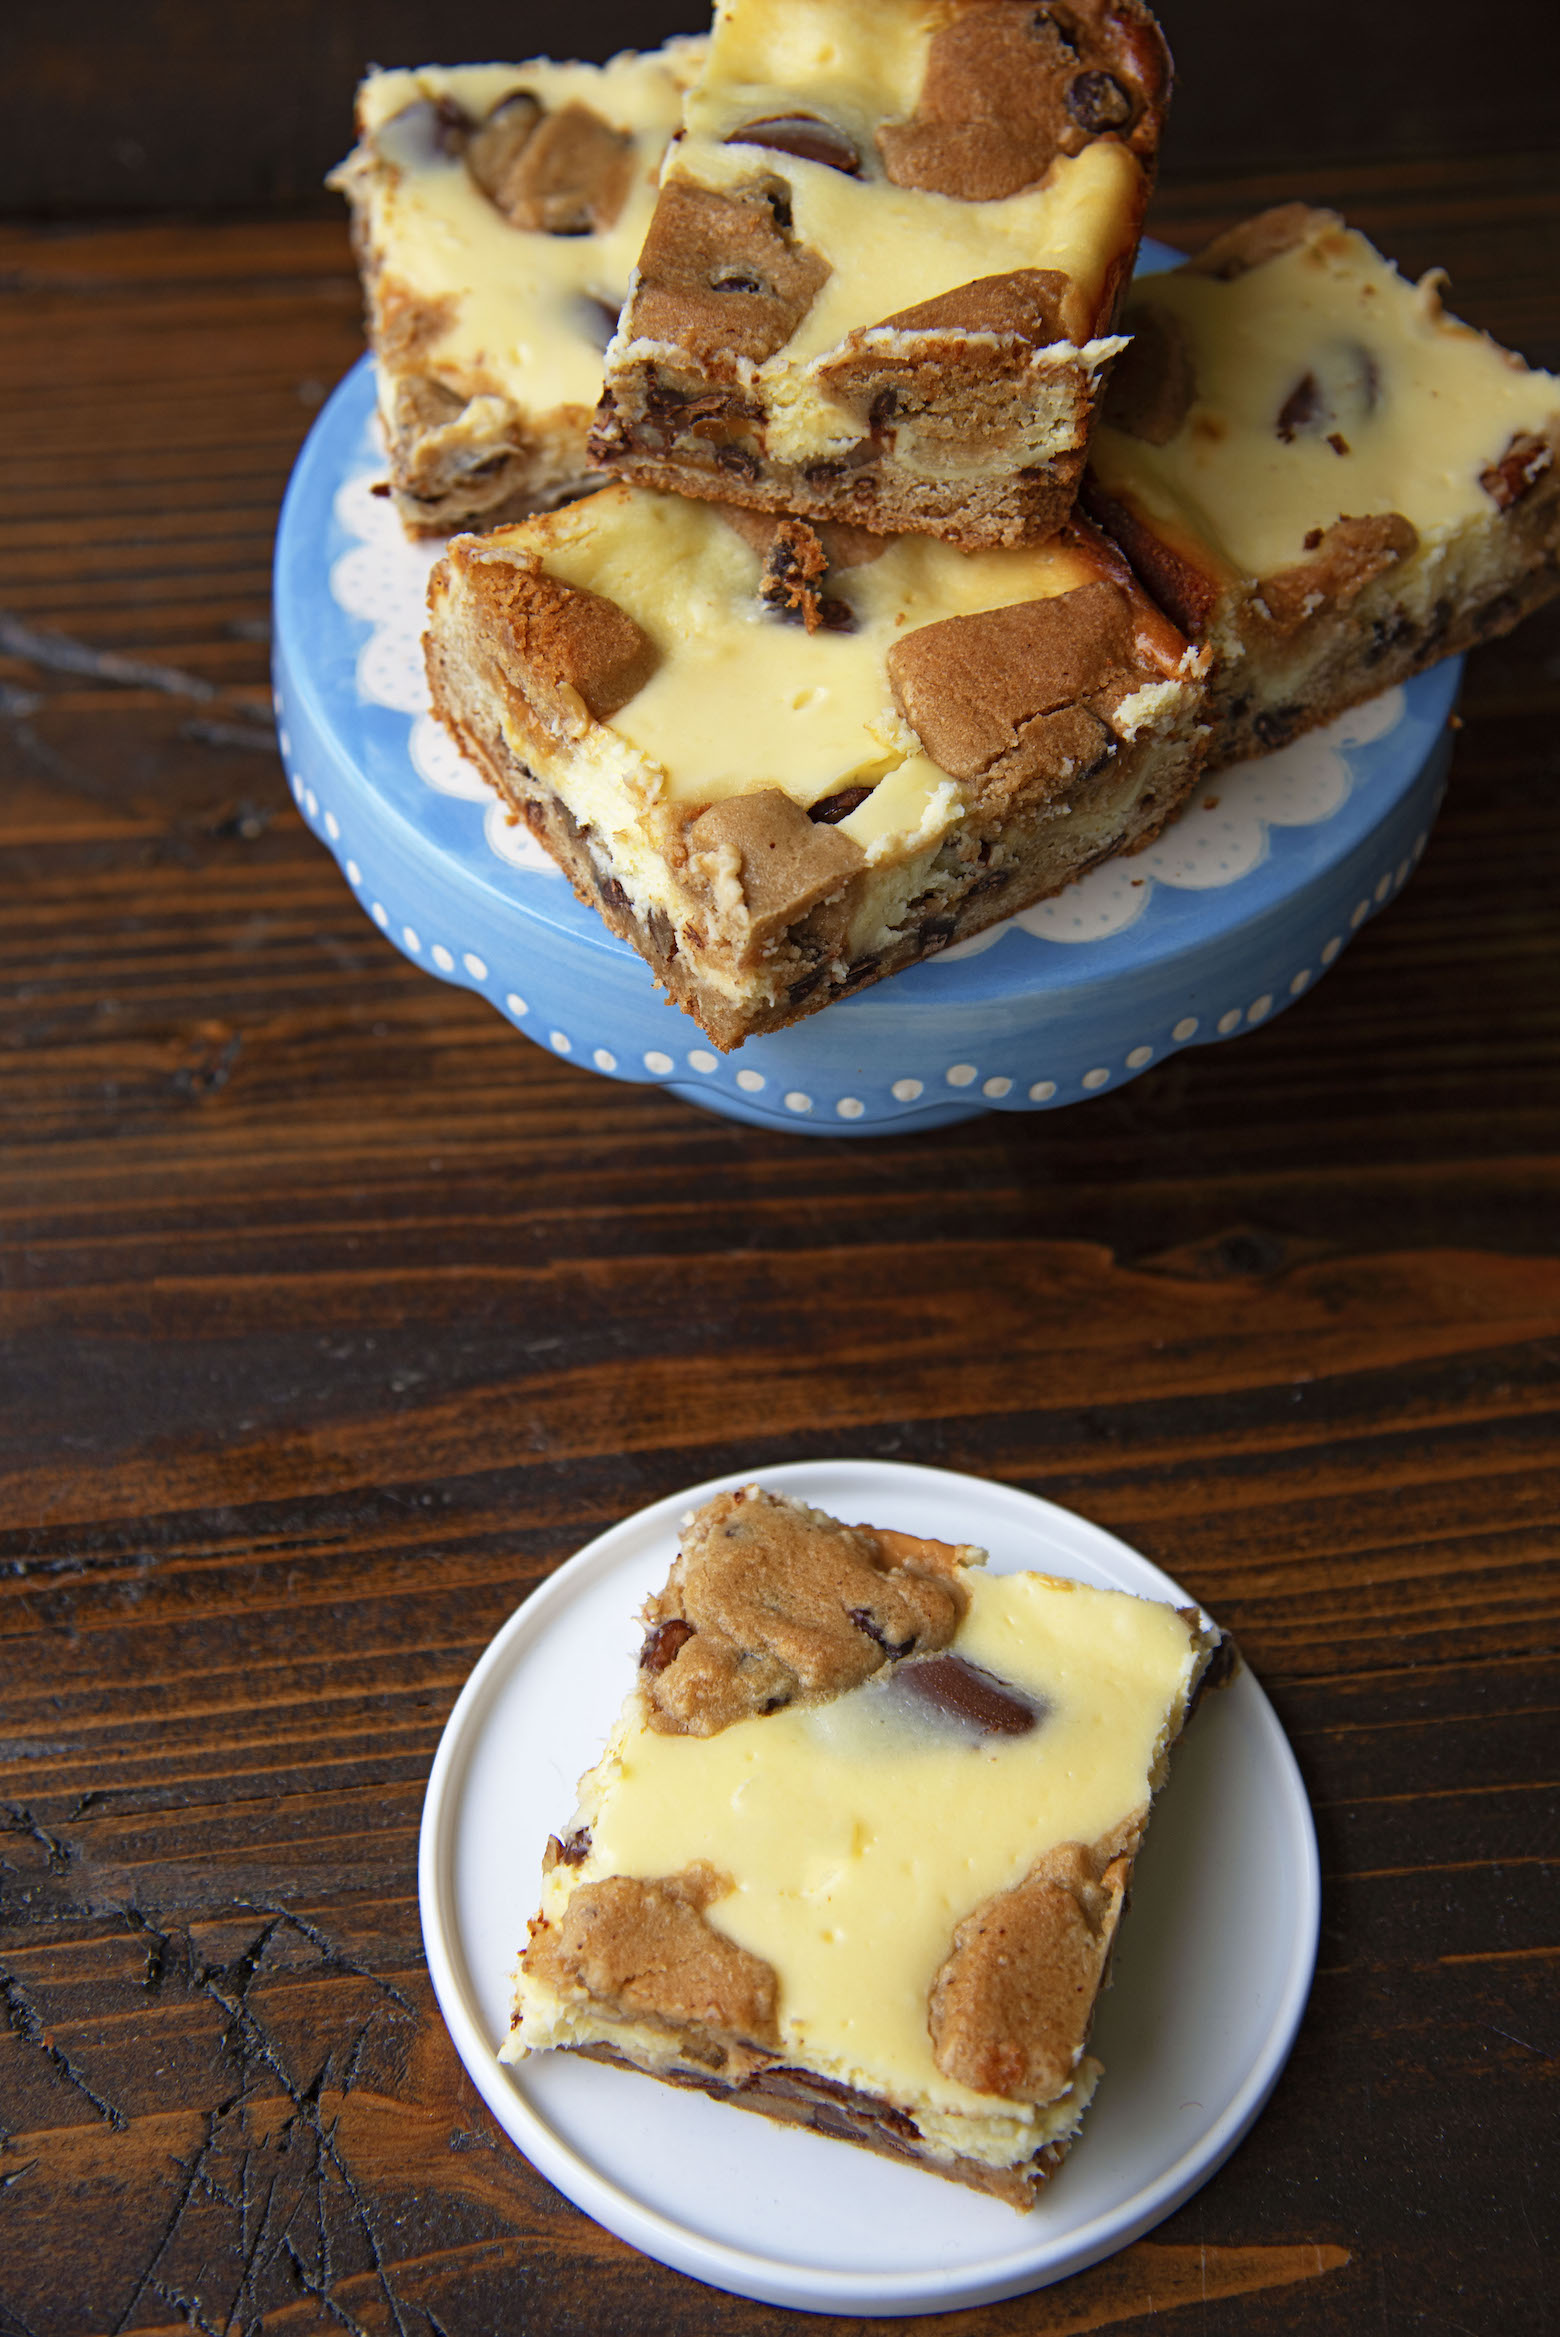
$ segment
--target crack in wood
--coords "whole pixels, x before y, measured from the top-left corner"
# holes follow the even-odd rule
[[[113,2130],[125,2131],[129,2123],[124,2114],[94,2089],[51,2036],[14,1975],[0,1971],[0,2003],[13,2034],[42,2051],[60,2076],[74,2089]],[[9,2133],[0,2127],[0,2147],[9,2147]]]
[[[19,1834],[31,1839],[46,1851],[48,1873],[56,1875],[64,1873],[74,1853],[72,1846],[63,1838],[52,1833],[42,1826],[28,1809],[10,1802],[0,1802],[0,1831]]]

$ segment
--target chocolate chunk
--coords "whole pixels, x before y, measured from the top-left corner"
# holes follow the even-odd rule
[[[1120,128],[1130,120],[1133,108],[1130,96],[1110,74],[1096,70],[1079,74],[1069,85],[1066,96],[1067,111],[1083,130],[1093,137]]]
[[[1292,443],[1297,435],[1313,431],[1323,409],[1320,386],[1313,372],[1308,371],[1292,389],[1281,408],[1275,424],[1276,435],[1285,443]]]
[[[466,147],[466,163],[475,182],[500,211],[508,215],[518,168],[523,152],[544,115],[540,103],[529,91],[516,90],[494,107],[483,124],[473,134]]]
[[[452,98],[418,99],[375,130],[371,141],[381,162],[400,169],[425,168],[436,162],[459,156],[471,126],[469,117]]]
[[[867,1607],[849,1609],[850,1621],[893,1660],[904,1657],[913,1651],[917,1643],[915,1633],[901,1640],[894,1640]]]
[[[1015,1736],[1031,1732],[1043,1714],[1032,1701],[985,1670],[954,1654],[943,1653],[905,1664],[896,1675],[896,1685],[912,1693],[940,1713],[990,1735]]]
[[[1507,510],[1524,497],[1553,463],[1553,448],[1544,440],[1527,432],[1513,437],[1500,461],[1482,471],[1480,483],[1501,511]]]
[[[830,167],[852,176],[860,174],[860,157],[854,142],[834,124],[806,113],[755,120],[728,135],[726,144],[751,144]]]
[[[671,1618],[654,1626],[647,1634],[641,1650],[639,1668],[656,1675],[664,1672],[684,1645],[694,1636],[694,1626],[679,1618]]]
[[[1381,396],[1379,368],[1371,351],[1358,341],[1347,340],[1328,347],[1319,357],[1317,366],[1307,370],[1286,398],[1275,423],[1276,436],[1287,445],[1298,436],[1322,437],[1340,455],[1350,451],[1339,425],[1363,423],[1377,408]]]

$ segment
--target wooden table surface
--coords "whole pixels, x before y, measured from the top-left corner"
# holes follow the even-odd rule
[[[984,1472],[1077,1507],[1162,1563],[1235,1630],[1289,1730],[1316,1808],[1325,1886],[1320,1972],[1293,2060],[1251,2138],[1179,2214],[1108,2263],[1038,2295],[931,2324],[975,2337],[1102,2330],[1523,2333],[1552,2327],[1556,2237],[1540,2149],[1557,2048],[1553,1816],[1560,1327],[1560,611],[1471,661],[1451,797],[1417,878],[1315,993],[1270,1028],[1178,1059],[1084,1106],[897,1140],[826,1143],[749,1130],[569,1067],[391,951],[293,814],[266,724],[267,565],[280,488],[313,409],[359,350],[358,300],[340,225],[244,222],[0,233],[0,598],[0,1047],[0,1369],[0,2337],[139,2332],[778,2332],[786,2316],[703,2288],[633,2254],[566,2204],[500,2137],[458,2066],[430,1996],[414,1897],[418,1806],[442,1722],[474,1658],[520,1597],[585,1539],[630,1510],[710,1473],[815,1455],[878,1454]],[[1154,225],[1187,245],[1266,200],[1325,193],[1410,267],[1449,264],[1458,306],[1538,360],[1560,361],[1553,172],[1521,155],[1168,187]]]

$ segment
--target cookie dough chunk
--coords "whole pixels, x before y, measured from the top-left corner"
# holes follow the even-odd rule
[[[983,1550],[840,1521],[752,1485],[693,1514],[664,1590],[649,1602],[638,1676],[604,1756],[582,1781],[576,1818],[545,1854],[542,1898],[517,1973],[507,2060],[560,2047],[705,2090],[723,2101],[871,2147],[1028,2208],[1071,2144],[1101,2072],[1087,2045],[1152,1799],[1197,1692],[1225,1642],[1204,1616],[1052,1576],[988,1573]]]
[[[593,446],[603,463],[648,485],[778,512],[935,535],[970,549],[1038,540],[1062,524],[1074,500],[1095,405],[1114,353],[1117,300],[1132,266],[1169,92],[1170,58],[1141,0],[720,0],[707,68],[688,96],[685,135],[672,150],[622,326],[607,355],[607,385]]]
[[[351,203],[396,505],[410,532],[423,536],[516,516],[577,488],[592,472],[585,441],[601,385],[602,352],[612,335],[654,204],[655,179],[704,43],[677,39],[652,55],[623,54],[605,66],[540,62],[370,73],[357,94],[358,146],[330,180]]]
[[[724,1049],[790,1022],[1058,890],[1101,857],[1148,842],[1194,784],[1203,742],[1199,722],[1201,658],[1141,592],[1124,560],[1085,522],[1044,544],[968,555],[942,542],[790,520],[615,484],[594,497],[484,537],[457,537],[431,579],[428,666],[435,710],[517,817],[525,820],[608,923],[644,955],[667,993]]]
[[[1211,769],[1275,747],[1440,659],[1504,632],[1560,586],[1560,385],[1443,311],[1436,274],[1412,286],[1335,214],[1292,204],[1242,224],[1179,270],[1140,281],[1123,319],[1134,340],[1116,371],[1093,447],[1085,502],[1121,544],[1152,593],[1216,659],[1210,685]]]

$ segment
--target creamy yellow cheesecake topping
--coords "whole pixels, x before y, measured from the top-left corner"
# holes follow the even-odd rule
[[[1316,547],[1310,539],[1340,518],[1401,513],[1430,547],[1497,509],[1483,480],[1519,434],[1552,431],[1560,420],[1560,382],[1511,358],[1488,338],[1443,312],[1434,277],[1416,287],[1403,279],[1359,234],[1333,222],[1286,251],[1225,280],[1192,266],[1140,284],[1124,321],[1127,331],[1162,331],[1153,320],[1168,319],[1176,345],[1166,362],[1184,370],[1191,397],[1177,428],[1161,445],[1105,422],[1096,431],[1090,459],[1100,482],[1174,537],[1188,532],[1235,571],[1259,578],[1289,568]]]
[[[599,790],[595,810],[612,832],[614,853],[634,851],[627,836],[638,808],[655,801],[705,802],[776,787],[807,807],[854,784],[873,787],[868,800],[837,825],[873,858],[921,847],[951,826],[964,808],[960,789],[927,756],[894,704],[884,660],[899,635],[938,619],[1052,597],[1090,582],[1099,571],[1069,542],[967,554],[930,538],[892,537],[876,557],[830,572],[829,592],[851,611],[854,629],[813,632],[780,620],[759,598],[760,556],[711,505],[619,485],[492,539],[496,553],[512,558],[517,542],[532,548],[547,574],[609,597],[634,618],[661,654],[651,679],[604,724],[592,725],[540,773],[575,805],[580,789]]]
[[[427,367],[467,393],[482,387],[534,412],[568,405],[589,412],[601,395],[602,351],[614,328],[651,214],[662,156],[679,120],[684,89],[703,52],[703,42],[681,39],[652,54],[625,53],[603,66],[548,61],[378,72],[359,92],[359,125],[366,153],[376,157],[357,187],[370,206],[369,242],[388,279],[439,312],[422,352]],[[549,117],[582,107],[632,141],[627,193],[613,222],[598,232],[554,233],[517,227],[484,191],[457,145],[421,135],[412,109],[446,100],[478,126],[503,102],[521,91],[534,97]],[[405,137],[395,134],[397,120],[410,121]]]
[[[1033,1708],[1036,1723],[1022,1734],[992,1734],[924,1708],[893,1666],[847,1694],[738,1721],[710,1736],[656,1733],[634,1700],[580,1796],[591,1845],[583,1863],[555,1866],[544,1888],[542,1916],[556,1922],[576,1889],[608,1875],[655,1879],[705,1861],[731,1882],[705,1920],[777,1973],[781,2052],[799,2065],[910,2109],[924,2132],[961,2151],[1010,2165],[1077,2121],[1095,2073],[1083,2060],[1056,2098],[1034,2105],[977,2092],[942,2073],[933,2057],[927,2000],[958,1924],[992,1895],[1011,1889],[1057,1844],[1096,1844],[1132,1835],[1144,1816],[1201,1659],[1191,1620],[1170,1607],[1069,1580],[958,1567],[955,1577],[969,1601],[952,1650]],[[522,2019],[506,2054],[612,2035],[612,2024],[540,1987],[521,1970],[516,2001]]]

